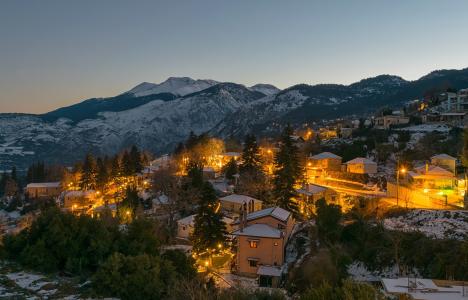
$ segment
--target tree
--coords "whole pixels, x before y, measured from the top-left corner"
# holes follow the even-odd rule
[[[125,256],[119,253],[115,253],[107,259],[98,271],[93,278],[93,286],[99,295],[109,297],[118,297],[122,299],[164,299],[168,292],[170,287],[176,282],[176,272],[170,262],[162,259],[160,257],[144,254],[136,256]]]
[[[297,216],[299,215],[297,204],[294,202],[294,198],[297,194],[294,186],[302,174],[302,169],[299,161],[298,154],[299,150],[291,136],[293,135],[293,131],[289,123],[281,135],[281,143],[280,148],[275,157],[275,166],[273,182],[274,187],[273,192],[277,205],[285,209],[290,211]]]
[[[108,176],[107,168],[102,158],[98,158],[97,161],[97,166],[96,183],[96,187],[97,185],[98,189],[103,190],[104,187],[108,181],[109,177]]]
[[[130,162],[132,171],[132,174],[135,174],[141,172],[143,168],[142,163],[142,156],[138,148],[134,145],[133,145],[131,149],[129,154],[130,158]]]
[[[96,184],[97,168],[95,158],[91,155],[93,154],[88,153],[85,158],[82,168],[82,174],[80,183],[80,187],[84,190],[91,190],[96,188]]]
[[[132,165],[132,161],[129,153],[127,152],[129,151],[124,151],[123,155],[122,156],[121,166],[122,170],[122,175],[127,176],[132,176],[134,173],[134,169]]]
[[[202,164],[195,162],[190,162],[187,167],[187,175],[190,180],[190,183],[193,187],[201,189],[202,188],[204,183],[203,176],[203,168]]]
[[[234,158],[230,158],[232,159],[225,165],[223,170],[225,175],[225,178],[231,181],[234,180],[234,175],[238,174],[238,168],[236,160]]]
[[[121,169],[120,160],[118,155],[115,155],[112,159],[111,165],[111,169],[110,174],[113,179],[120,177],[121,173]]]
[[[242,153],[242,162],[239,168],[241,172],[262,172],[262,162],[259,148],[257,142],[255,135],[247,135],[244,142],[244,147]]]
[[[341,227],[340,223],[342,215],[340,206],[333,204],[327,204],[324,199],[319,199],[316,203],[316,211],[317,213],[316,222],[319,235],[324,241],[331,242],[338,240],[341,231]]]
[[[226,240],[225,236],[226,232],[226,226],[223,220],[223,217],[219,209],[219,205],[215,191],[209,182],[205,182],[202,189],[202,193],[195,221],[193,236],[192,235],[193,243],[193,248],[196,253],[204,252],[208,249],[212,251],[217,252],[220,248],[226,246]]]

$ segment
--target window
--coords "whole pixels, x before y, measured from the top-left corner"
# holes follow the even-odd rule
[[[254,240],[250,240],[249,243],[250,248],[257,248],[258,246],[258,241]]]
[[[286,227],[282,224],[278,223],[277,227],[279,228],[277,229],[285,229]]]
[[[249,261],[249,266],[252,267],[257,267],[257,265],[258,261],[255,259],[251,259],[247,260]]]
[[[274,246],[278,246],[278,242],[274,242]]]

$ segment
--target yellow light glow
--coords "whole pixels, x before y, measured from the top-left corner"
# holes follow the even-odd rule
[[[406,171],[406,170],[407,169],[403,168],[399,171],[404,174]]]
[[[429,191],[426,187],[423,191],[424,193],[428,193]]]
[[[220,242],[218,245],[218,248],[222,248],[222,244]]]
[[[206,267],[209,266],[209,261],[207,260],[206,259],[205,264]]]

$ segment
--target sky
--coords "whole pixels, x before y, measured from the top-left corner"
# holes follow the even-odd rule
[[[161,82],[171,76],[187,76],[197,79],[211,79],[245,84],[268,83],[284,88],[300,83],[337,83],[348,84],[365,78],[382,74],[398,75],[408,80],[414,80],[436,69],[459,69],[468,67],[468,0],[397,0],[313,1],[255,0],[131,1],[108,0],[52,1],[0,0],[0,112],[42,113],[90,98],[113,96],[123,92],[144,81]]]

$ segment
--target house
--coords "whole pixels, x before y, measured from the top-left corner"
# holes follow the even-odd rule
[[[235,270],[238,274],[254,277],[258,276],[261,281],[274,286],[278,284],[282,273],[281,268],[285,261],[285,248],[292,231],[294,224],[294,220],[291,213],[279,207],[271,207],[248,214],[244,212],[238,221],[239,229],[232,233],[236,237],[234,243],[236,247]]]
[[[202,173],[203,171],[203,178],[206,180],[211,180],[216,178],[216,173],[213,167],[204,167]]]
[[[375,120],[375,127],[379,129],[388,129],[392,126],[406,124],[410,123],[409,122],[409,117],[404,116],[400,115],[386,115],[384,116],[376,117]]]
[[[342,162],[342,157],[341,157],[330,152],[323,152],[309,157],[307,166],[312,168],[316,168],[331,171],[340,171]]]
[[[431,164],[437,166],[441,167],[453,173],[454,174],[456,174],[456,163],[457,159],[449,155],[445,154],[438,154],[431,157]]]
[[[324,199],[328,203],[335,203],[338,199],[338,193],[332,189],[322,186],[314,184],[308,184],[304,185],[301,189],[295,189],[299,196],[299,208],[302,213],[308,214],[314,211],[316,201],[320,199]]]
[[[466,300],[468,297],[468,291],[466,287],[468,282],[443,280],[426,279],[422,278],[400,277],[398,278],[382,278],[381,281],[383,287],[386,294],[392,295],[392,298],[398,297],[398,299],[408,299],[435,300],[439,299],[452,300]]]
[[[455,175],[451,172],[441,167],[433,165],[426,164],[426,165],[418,167],[408,173],[409,178],[413,181],[416,186],[428,189],[453,188],[455,184],[456,179]]]
[[[227,152],[223,154],[222,155],[222,161],[223,165],[228,163],[231,159],[235,159],[233,160],[238,161],[240,159],[241,155],[241,153],[237,152]]]
[[[51,198],[58,197],[62,191],[61,184],[60,182],[47,182],[45,183],[31,183],[27,184],[26,188],[26,192],[29,198],[35,199],[40,198]]]
[[[352,137],[353,128],[347,127],[341,127],[339,131],[340,131],[339,136],[342,138],[347,139]]]
[[[345,163],[346,168],[346,172],[350,173],[363,174],[373,174],[377,173],[377,165],[378,164],[373,161],[366,158],[360,157],[353,159]]]
[[[245,204],[247,208],[247,214],[256,211],[261,210],[262,206],[262,201],[245,195],[232,194],[218,199],[220,200],[221,208],[226,211],[237,213],[240,213]]]
[[[195,226],[195,220],[196,214],[195,214],[188,216],[179,220],[177,220],[177,237],[183,239],[189,239],[193,233]],[[234,220],[230,218],[226,217],[223,217],[223,220],[226,225],[226,228],[227,232],[231,232],[233,229],[232,225],[233,227]]]
[[[95,203],[97,198],[97,192],[93,190],[86,191],[67,191],[63,196],[63,206],[65,209],[69,209],[73,211],[78,210],[86,210],[92,207]]]

